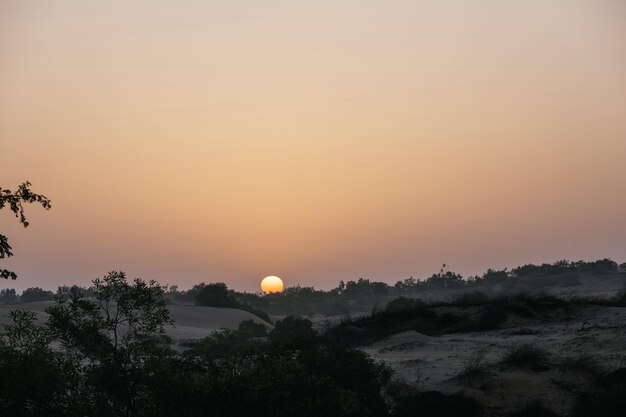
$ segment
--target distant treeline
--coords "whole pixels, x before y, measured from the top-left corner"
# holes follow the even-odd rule
[[[341,282],[337,287],[327,291],[298,286],[286,288],[282,293],[265,295],[258,293],[232,292],[236,298],[255,308],[263,310],[275,315],[304,314],[344,314],[357,311],[368,312],[375,306],[381,306],[398,297],[405,296],[418,296],[425,292],[435,290],[458,289],[479,290],[489,293],[504,295],[526,293],[554,286],[569,287],[580,285],[582,275],[603,276],[626,272],[626,263],[619,264],[611,259],[602,259],[591,262],[579,261],[573,262],[564,260],[540,265],[527,264],[510,270],[506,269],[500,270],[489,269],[482,275],[465,278],[460,274],[447,270],[445,264],[438,273],[422,280],[411,277],[397,282],[393,285],[362,278],[355,281]]]
[[[626,272],[626,263],[619,264],[611,259],[602,259],[590,262],[562,260],[538,265],[529,264],[510,269],[497,270],[489,269],[480,276],[464,277],[458,273],[447,270],[446,265],[438,272],[425,279],[407,278],[392,285],[363,278],[357,280],[341,281],[337,287],[326,291],[299,285],[287,288],[282,293],[265,295],[258,293],[241,292],[230,289],[223,283],[200,283],[188,290],[179,290],[176,285],[167,287],[165,295],[169,302],[188,303],[199,305],[240,309],[248,311],[266,321],[270,322],[269,314],[277,315],[340,314],[357,311],[370,311],[374,306],[385,304],[392,299],[401,296],[418,295],[426,291],[441,289],[479,289],[488,293],[511,294],[525,293],[553,286],[568,287],[580,285],[580,279],[583,274],[598,276]],[[58,288],[56,293],[36,287],[27,289],[19,297],[13,289],[0,290],[0,303],[30,302],[51,300],[69,292],[71,287],[63,286]],[[93,288],[82,288],[88,298],[93,294]]]

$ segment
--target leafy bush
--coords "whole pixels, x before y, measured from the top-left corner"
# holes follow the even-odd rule
[[[262,324],[254,322],[254,321],[250,319],[242,322],[238,325],[238,332],[247,337],[262,337],[267,336],[268,330],[266,326]]]
[[[317,336],[316,332],[312,327],[312,323],[310,320],[289,316],[284,319],[276,323],[274,329],[270,332],[269,337],[270,342],[276,346],[285,349],[301,349],[312,344],[315,340]]]

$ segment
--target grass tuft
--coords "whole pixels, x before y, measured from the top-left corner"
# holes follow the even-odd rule
[[[514,346],[508,349],[501,361],[502,365],[513,368],[524,369],[535,371],[545,371],[549,369],[549,354],[544,350],[530,344],[525,344],[518,346]]]

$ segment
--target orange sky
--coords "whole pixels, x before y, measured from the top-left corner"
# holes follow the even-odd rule
[[[28,206],[32,227],[22,230],[8,211],[0,213],[0,228],[12,242],[16,256],[2,265],[20,273],[19,281],[0,284],[20,289],[36,285],[51,288],[64,283],[84,284],[112,269],[185,287],[201,281],[223,281],[238,289],[256,290],[261,277],[278,274],[289,285],[333,286],[339,281],[364,277],[391,282],[411,276],[423,277],[437,271],[443,262],[465,274],[530,262],[607,257],[626,262],[626,8],[621,0],[437,1],[170,1],[0,0],[0,186],[13,188],[26,179],[54,201],[51,212]]]

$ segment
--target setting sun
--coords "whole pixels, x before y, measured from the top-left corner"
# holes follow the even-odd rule
[[[266,294],[271,293],[278,293],[283,291],[284,285],[282,279],[276,276],[269,276],[264,278],[261,283],[261,287],[262,291]]]

